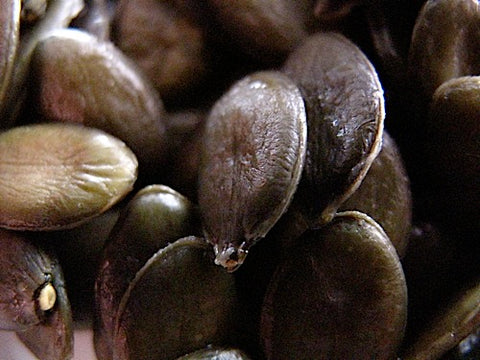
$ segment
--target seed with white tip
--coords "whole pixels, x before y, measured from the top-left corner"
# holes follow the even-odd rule
[[[57,294],[56,296],[56,291],[54,287],[51,283],[47,283],[46,285],[42,287],[39,293],[38,299],[37,299],[40,310],[44,311],[48,311],[52,309],[54,306],[56,302]]]

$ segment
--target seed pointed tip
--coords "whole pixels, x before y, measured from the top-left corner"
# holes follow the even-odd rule
[[[241,247],[239,248],[231,245],[226,247],[220,248],[216,245],[214,248],[215,252],[215,264],[223,266],[228,272],[233,272],[237,270],[243,263],[248,252]]]

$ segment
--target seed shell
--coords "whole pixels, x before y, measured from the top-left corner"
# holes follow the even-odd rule
[[[178,240],[159,251],[143,266],[129,286],[122,299],[117,315],[114,337],[114,358],[120,360],[128,359],[132,360],[173,359],[211,344],[226,345],[234,339],[237,302],[234,279],[232,275],[214,264],[212,248],[202,238],[188,237]]]
[[[0,226],[13,229],[32,230],[52,230],[74,226],[107,210],[132,190],[137,174],[137,161],[135,156],[125,144],[116,138],[99,130],[75,125],[54,123],[15,127],[0,134],[0,172],[2,176],[0,180]]]
[[[298,199],[312,228],[318,227],[332,219],[339,206],[357,189],[373,161],[380,151],[385,116],[383,90],[375,69],[363,52],[352,42],[339,33],[321,32],[310,36],[291,53],[282,67],[282,71],[295,82],[300,89],[306,105],[308,129],[307,152],[304,170],[297,194]]]
[[[233,272],[243,261],[250,246],[265,236],[287,208],[294,194],[302,172],[306,148],[306,118],[303,100],[297,87],[285,76],[278,72],[259,72],[246,77],[235,84],[214,106],[206,122],[199,179],[199,202],[205,230],[205,237],[214,246],[217,262]]]
[[[180,238],[197,232],[196,225],[197,221],[194,206],[189,200],[169,187],[162,185],[151,185],[142,189],[131,199],[114,228],[105,246],[95,284],[95,301],[96,315],[94,321],[94,337],[95,347],[98,358],[103,360],[112,359],[112,341],[115,319],[121,299],[136,274],[150,257],[159,250]]]
[[[380,226],[368,216],[358,212],[345,212],[339,214],[323,228],[306,233],[296,247],[290,250],[289,255],[278,267],[268,288],[262,311],[261,334],[267,359],[282,360],[332,359],[392,359],[400,345],[406,324],[407,304],[407,291],[405,277],[395,249]]]

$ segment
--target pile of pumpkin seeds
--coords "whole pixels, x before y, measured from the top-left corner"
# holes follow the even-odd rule
[[[0,3],[0,260],[0,329],[14,332],[39,360],[73,359],[75,330],[86,325],[93,333],[93,346],[98,360],[147,360],[214,359],[237,360],[378,359],[431,360],[476,359],[480,354],[480,245],[480,77],[480,6],[473,0],[237,0],[5,0]]]

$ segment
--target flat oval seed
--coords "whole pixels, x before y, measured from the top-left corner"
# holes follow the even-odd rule
[[[114,336],[114,360],[136,360],[173,359],[211,344],[228,344],[235,335],[238,307],[234,277],[219,267],[214,265],[212,249],[203,239],[191,236],[177,240],[153,255],[137,274],[124,295],[118,310]]]
[[[308,140],[304,171],[296,196],[312,228],[320,226],[331,219],[340,205],[357,189],[373,161],[380,151],[385,116],[383,90],[375,69],[363,52],[353,43],[340,33],[326,33],[313,34],[290,54],[282,69],[299,87],[305,100],[308,126]]]
[[[0,226],[13,229],[36,230],[51,230],[73,226],[105,211],[125,196],[132,188],[137,176],[137,161],[135,156],[122,141],[99,130],[79,126],[58,123],[26,126],[13,128],[0,134]]]
[[[339,214],[323,228],[306,233],[277,269],[268,288],[262,311],[261,331],[266,357],[273,360],[294,359],[343,360],[347,359],[366,360],[388,360],[393,358],[403,338],[407,312],[407,291],[405,277],[395,249],[380,226],[369,217],[358,212],[345,212]]]
[[[266,235],[288,206],[295,191],[303,168],[306,146],[306,118],[303,100],[297,87],[285,76],[277,72],[259,72],[246,77],[237,83],[216,103],[208,117],[206,124],[199,177],[199,204],[204,224],[206,239],[214,245],[217,263],[232,271],[242,264],[250,246]]]
[[[160,249],[182,237],[197,233],[198,220],[193,203],[179,193],[165,185],[150,185],[140,190],[129,202],[111,233],[106,243],[95,283],[95,303],[96,315],[94,321],[94,342],[97,356],[103,360],[112,359],[112,339],[116,314],[122,297],[136,274],[150,257]]]

